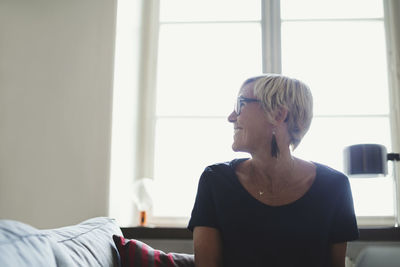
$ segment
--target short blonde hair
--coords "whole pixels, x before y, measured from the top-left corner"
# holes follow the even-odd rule
[[[255,82],[254,89],[254,94],[257,99],[261,100],[262,105],[267,114],[270,115],[278,109],[283,107],[288,110],[288,112],[286,120],[290,137],[290,143],[293,149],[297,147],[310,127],[313,115],[313,100],[311,92],[308,86],[299,80],[276,74],[266,74],[266,75],[255,77],[248,80],[245,82]]]

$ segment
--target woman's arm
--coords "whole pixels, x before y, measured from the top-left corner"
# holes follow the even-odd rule
[[[345,261],[347,245],[347,242],[344,242],[340,243],[336,243],[332,244],[331,251],[331,253],[332,267],[345,267]]]
[[[222,254],[222,244],[220,234],[218,230],[214,228],[208,227],[199,226],[194,228],[193,235],[194,244],[195,262],[195,267],[223,267]]]

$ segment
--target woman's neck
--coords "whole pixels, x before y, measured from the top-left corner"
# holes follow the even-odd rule
[[[281,151],[277,158],[267,155],[262,156],[258,155],[252,155],[252,157],[249,161],[249,167],[253,175],[257,176],[262,180],[269,183],[274,184],[279,184],[287,181],[291,179],[293,175],[293,171],[296,159],[291,155],[290,151],[283,153],[281,153],[285,151]]]

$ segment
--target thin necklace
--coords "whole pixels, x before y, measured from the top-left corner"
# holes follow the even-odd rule
[[[259,197],[261,198],[265,192],[265,191],[261,189],[262,187],[259,182],[258,179],[254,179],[258,181],[256,181],[256,186],[259,188],[258,193]],[[293,172],[295,161],[293,157],[291,159],[291,165],[289,173],[290,175]],[[252,164],[251,171],[253,175],[255,174],[254,167]],[[286,183],[284,187],[286,187],[288,185],[288,181],[286,181]]]

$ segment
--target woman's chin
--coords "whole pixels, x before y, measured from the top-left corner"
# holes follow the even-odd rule
[[[234,152],[238,152],[238,148],[236,143],[234,142],[232,145],[232,149]]]
[[[232,150],[235,152],[244,152],[244,149],[243,151],[244,147],[242,145],[235,142],[232,144]]]

